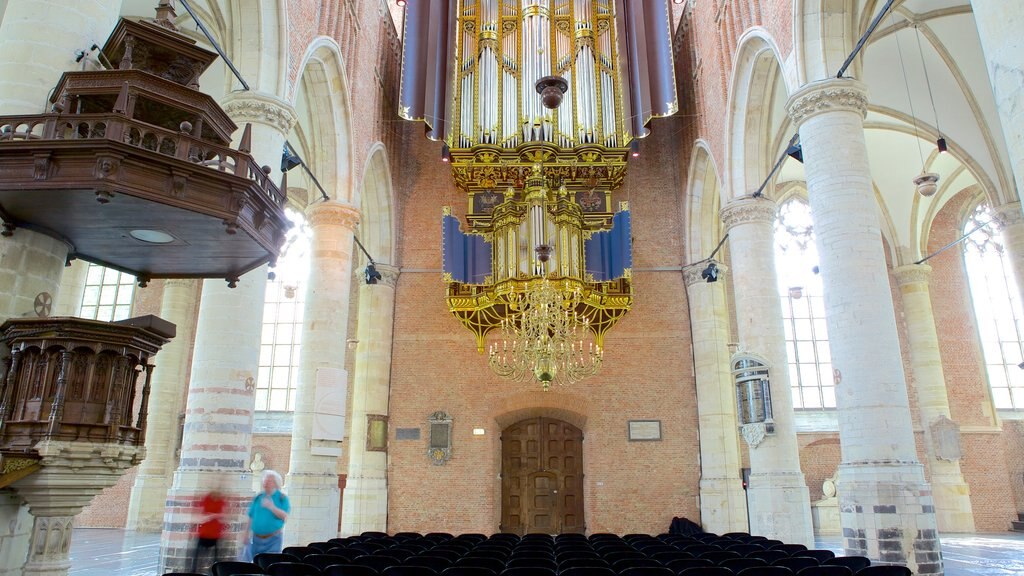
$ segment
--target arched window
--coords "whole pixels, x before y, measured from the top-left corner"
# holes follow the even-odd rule
[[[782,203],[779,208],[775,225],[775,262],[783,314],[793,405],[797,409],[836,408],[835,391],[824,309],[822,281],[815,271],[819,261],[809,206],[805,200],[795,197]]]
[[[106,321],[116,321],[128,318],[131,314],[136,278],[132,275],[89,262],[80,313],[82,318]]]
[[[305,284],[308,277],[311,231],[301,213],[286,207],[286,213],[293,226],[289,230],[276,266],[268,277],[263,318],[260,359],[256,387],[256,411],[294,411],[294,400],[298,370],[301,333],[304,309]]]
[[[964,234],[973,231],[964,242],[964,258],[989,384],[996,409],[1024,410],[1024,358],[1021,345],[1024,328],[1019,291],[1005,247],[1003,236],[991,210],[986,204],[980,204],[964,224]]]

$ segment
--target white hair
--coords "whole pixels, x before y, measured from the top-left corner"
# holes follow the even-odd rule
[[[277,472],[273,470],[267,470],[263,471],[261,478],[261,484],[265,482],[268,477],[273,477],[279,490],[283,485],[283,479],[281,475]]]

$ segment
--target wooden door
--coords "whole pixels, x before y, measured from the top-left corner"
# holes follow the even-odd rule
[[[583,511],[582,432],[570,423],[550,418],[532,418],[509,426],[502,434],[502,519],[501,530],[521,534],[536,532],[553,534],[564,533],[584,533]]]

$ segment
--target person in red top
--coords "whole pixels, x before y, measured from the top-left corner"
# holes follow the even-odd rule
[[[197,572],[200,555],[206,555],[212,552],[214,562],[219,560],[219,543],[225,532],[224,514],[227,501],[216,487],[201,498],[198,505],[201,516],[201,520],[196,529],[197,540],[192,559],[192,572]]]

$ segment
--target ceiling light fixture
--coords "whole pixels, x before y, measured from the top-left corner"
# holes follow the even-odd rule
[[[640,155],[640,148],[638,140],[634,139],[630,144],[630,153],[633,158],[638,158]]]
[[[449,145],[446,143],[442,144],[441,157],[442,162],[447,163],[451,163],[451,154]]]
[[[405,0],[396,0],[396,2],[395,2],[397,6],[402,8],[406,7],[407,1]]]
[[[167,244],[175,241],[175,237],[163,231],[148,229],[137,229],[129,231],[129,235],[135,239],[146,243],[155,244]]]

